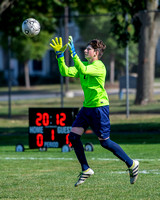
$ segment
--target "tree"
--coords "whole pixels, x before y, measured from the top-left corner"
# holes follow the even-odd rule
[[[28,64],[31,59],[41,60],[41,59],[48,48],[48,44],[50,39],[52,35],[50,34],[46,31],[41,31],[41,33],[37,36],[32,38],[26,37],[24,35],[17,37],[12,38],[12,44],[15,44],[11,46],[12,53],[13,51],[15,55],[15,56],[20,62],[24,63],[25,84],[28,89],[30,86],[29,72],[29,68]]]
[[[153,88],[155,61],[155,53],[157,41],[159,37],[160,28],[159,21],[158,2],[157,0],[141,0],[143,1],[135,0],[111,0],[103,1],[99,2],[98,0],[88,1],[90,0],[84,1],[82,0],[81,4],[78,5],[78,11],[85,13],[98,13],[101,8],[112,14],[112,18],[111,22],[112,26],[112,31],[119,45],[124,47],[132,41],[137,42],[139,47],[138,73],[137,90],[135,102],[137,104],[141,104],[148,103],[153,100]],[[134,32],[127,30],[131,28],[129,27],[134,27]],[[130,20],[126,21],[126,13],[129,17]]]
[[[29,75],[28,60],[33,59],[41,59],[46,51],[49,47],[49,42],[51,38],[56,29],[58,21],[55,17],[54,13],[56,13],[57,7],[59,11],[58,15],[63,12],[63,5],[59,1],[55,0],[48,0],[44,1],[38,0],[22,0],[20,1],[16,0],[9,1],[3,1],[0,8],[3,8],[5,2],[7,6],[6,9],[2,9],[1,15],[0,22],[0,29],[1,35],[0,42],[4,49],[8,50],[8,37],[11,37],[10,47],[15,57],[19,59],[20,61],[24,63],[25,78],[26,82],[26,86],[29,87],[30,85],[29,79]],[[30,17],[36,18],[40,22],[41,26],[41,31],[39,36],[32,38],[28,38],[22,33],[21,29],[21,25],[24,20]]]
[[[137,104],[145,104],[149,102],[153,101],[154,82],[155,70],[155,60],[156,46],[159,38],[160,32],[160,24],[159,20],[160,14],[157,10],[158,4],[157,6],[157,1],[149,1],[149,0],[146,2],[146,6],[147,10],[146,11],[142,11],[138,13],[138,16],[141,23],[140,35],[139,44],[139,56],[138,75],[137,90],[135,102]]]
[[[108,12],[108,14],[103,14],[103,13],[100,15],[83,16],[85,17],[81,16],[77,19],[76,17],[76,22],[80,28],[80,32],[81,36],[86,43],[90,40],[94,38],[98,38],[102,40],[103,40],[107,47],[104,54],[102,58],[104,63],[105,63],[106,67],[108,66],[110,67],[106,70],[111,73],[110,74],[110,83],[113,83],[114,81],[115,76],[114,71],[114,66],[119,74],[124,74],[125,68],[124,70],[125,62],[125,55],[124,57],[125,50],[122,46],[118,48],[118,44],[115,37],[111,32],[111,29],[112,25],[110,21],[111,21],[111,16]],[[138,56],[137,52],[136,45],[132,43],[130,43],[130,64],[131,62],[130,68],[137,64],[138,59],[134,59]]]
[[[113,32],[117,37],[120,44],[125,46],[131,39],[138,43],[139,48],[138,67],[137,93],[136,94],[135,104],[144,104],[148,103],[153,100],[153,88],[154,80],[155,58],[155,54],[156,46],[160,31],[159,16],[159,12],[157,12],[158,5],[157,2],[159,1],[151,0],[142,1],[134,0],[136,1],[128,0],[121,0],[112,4],[111,11],[113,12],[113,16],[112,20],[113,24]],[[126,31],[127,28],[131,23],[134,27],[134,33],[133,35]],[[131,17],[130,22],[125,23],[125,16],[128,12]],[[121,14],[123,20],[119,20],[117,13],[118,10]]]

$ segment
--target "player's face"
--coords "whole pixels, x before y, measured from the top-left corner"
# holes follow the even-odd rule
[[[91,45],[88,45],[84,51],[85,57],[87,60],[92,58],[96,56],[96,52],[95,51],[92,47]]]

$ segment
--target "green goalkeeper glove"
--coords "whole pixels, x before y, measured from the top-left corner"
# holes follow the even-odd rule
[[[67,44],[63,46],[62,39],[63,38],[59,37],[59,41],[57,37],[54,39],[52,39],[52,43],[50,43],[50,45],[54,50],[57,56],[57,58],[63,57],[64,55],[64,53],[68,46],[68,42]]]
[[[73,42],[73,40],[72,36],[69,36],[68,43],[69,49],[72,57],[74,57],[76,55],[75,48]]]

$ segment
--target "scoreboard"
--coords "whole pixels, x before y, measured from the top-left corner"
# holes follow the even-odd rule
[[[29,131],[28,129],[29,137],[29,147],[30,149],[41,148],[58,148],[63,146],[64,145],[69,145],[70,148],[72,145],[69,140],[68,137],[72,127],[72,124],[75,119],[78,112],[79,108],[29,108]]]

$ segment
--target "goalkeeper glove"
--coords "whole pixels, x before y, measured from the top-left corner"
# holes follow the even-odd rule
[[[52,43],[50,43],[50,45],[54,50],[57,56],[57,58],[63,57],[64,55],[64,53],[68,46],[68,44],[67,44],[63,46],[62,39],[63,38],[59,37],[59,41],[57,37],[54,39],[52,39]]]
[[[69,36],[68,43],[69,49],[72,57],[74,57],[76,55],[75,48],[73,42],[73,40],[72,36]]]

